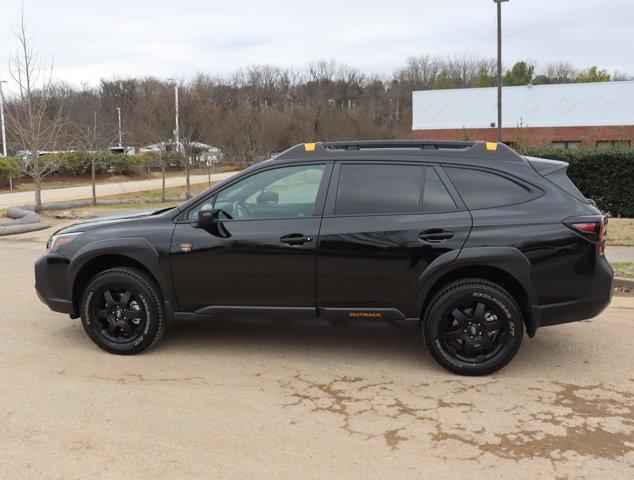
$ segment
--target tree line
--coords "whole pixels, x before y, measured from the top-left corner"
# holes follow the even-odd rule
[[[41,205],[39,192],[44,178],[55,169],[35,153],[44,150],[80,150],[91,154],[93,185],[98,154],[118,142],[117,108],[122,114],[122,143],[127,146],[140,146],[168,141],[174,138],[175,120],[174,89],[179,88],[179,129],[184,169],[189,173],[188,146],[198,142],[217,146],[227,161],[244,164],[264,159],[297,143],[314,140],[378,139],[409,138],[411,130],[412,90],[495,86],[496,59],[466,54],[457,54],[450,57],[426,55],[411,57],[390,75],[380,75],[363,72],[357,68],[331,60],[313,61],[301,69],[283,68],[271,65],[252,65],[225,76],[201,73],[190,79],[174,81],[152,77],[104,79],[96,86],[79,86],[55,80],[52,69],[42,63],[23,17],[14,31],[19,49],[9,64],[15,93],[6,98],[7,137],[10,150],[30,152],[23,156],[22,172],[32,177],[36,186],[36,206]],[[504,84],[513,85],[621,80],[630,78],[618,72],[611,74],[594,66],[584,71],[566,62],[557,62],[540,68],[528,61],[519,61],[503,73]],[[156,154],[158,165],[164,169],[169,152]]]

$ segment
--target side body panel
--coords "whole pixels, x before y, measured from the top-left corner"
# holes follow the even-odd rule
[[[182,311],[194,312],[209,306],[259,306],[314,307],[316,242],[319,229],[320,218],[300,218],[296,219],[270,220],[224,221],[221,229],[208,229],[197,228],[191,223],[182,223],[177,225],[173,236],[171,265],[174,288]],[[312,237],[313,241],[300,245],[289,245],[281,242],[281,237],[289,234],[301,234]],[[183,251],[182,244],[187,244],[191,250]]]

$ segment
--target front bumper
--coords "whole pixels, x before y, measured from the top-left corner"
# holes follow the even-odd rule
[[[592,318],[600,314],[610,303],[612,294],[612,286],[614,275],[612,268],[604,257],[600,257],[597,262],[596,269],[590,280],[589,293],[582,298],[576,300],[565,302],[540,306],[538,307],[540,320],[538,325],[541,327],[561,324],[584,320]]]
[[[66,273],[69,265],[69,260],[61,255],[57,254],[46,254],[39,257],[35,264],[35,288],[39,299],[55,312],[65,313],[74,316],[76,313],[72,299],[67,291]]]

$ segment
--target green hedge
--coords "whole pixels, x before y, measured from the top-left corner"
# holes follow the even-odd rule
[[[586,197],[593,199],[601,210],[617,217],[634,217],[634,148],[618,145],[606,148],[557,149],[550,146],[534,148],[522,148],[520,153],[532,156],[569,162],[568,176]]]
[[[96,160],[96,174],[110,173],[117,175],[125,175],[133,173],[140,167],[146,166],[154,162],[154,156],[150,154],[131,155],[117,154],[113,154],[108,152],[98,153]],[[84,152],[66,152],[47,155],[41,158],[45,160],[55,161],[59,166],[57,172],[61,174],[74,175],[85,175],[91,173],[91,156]]]
[[[0,160],[0,185],[4,186],[9,184],[9,178],[15,178],[19,176],[19,167],[18,163],[14,158],[10,158],[2,157]]]

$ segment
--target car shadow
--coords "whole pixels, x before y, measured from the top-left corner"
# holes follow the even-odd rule
[[[416,325],[410,325],[394,327],[384,326],[365,327],[291,324],[281,324],[253,321],[219,320],[215,321],[175,321],[152,351],[179,349],[184,348],[188,350],[210,350],[269,351],[280,355],[304,352],[317,356],[330,356],[340,354],[354,354],[356,358],[363,357],[374,360],[388,358],[411,363],[419,368],[422,363],[435,367],[435,363],[427,350]]]

